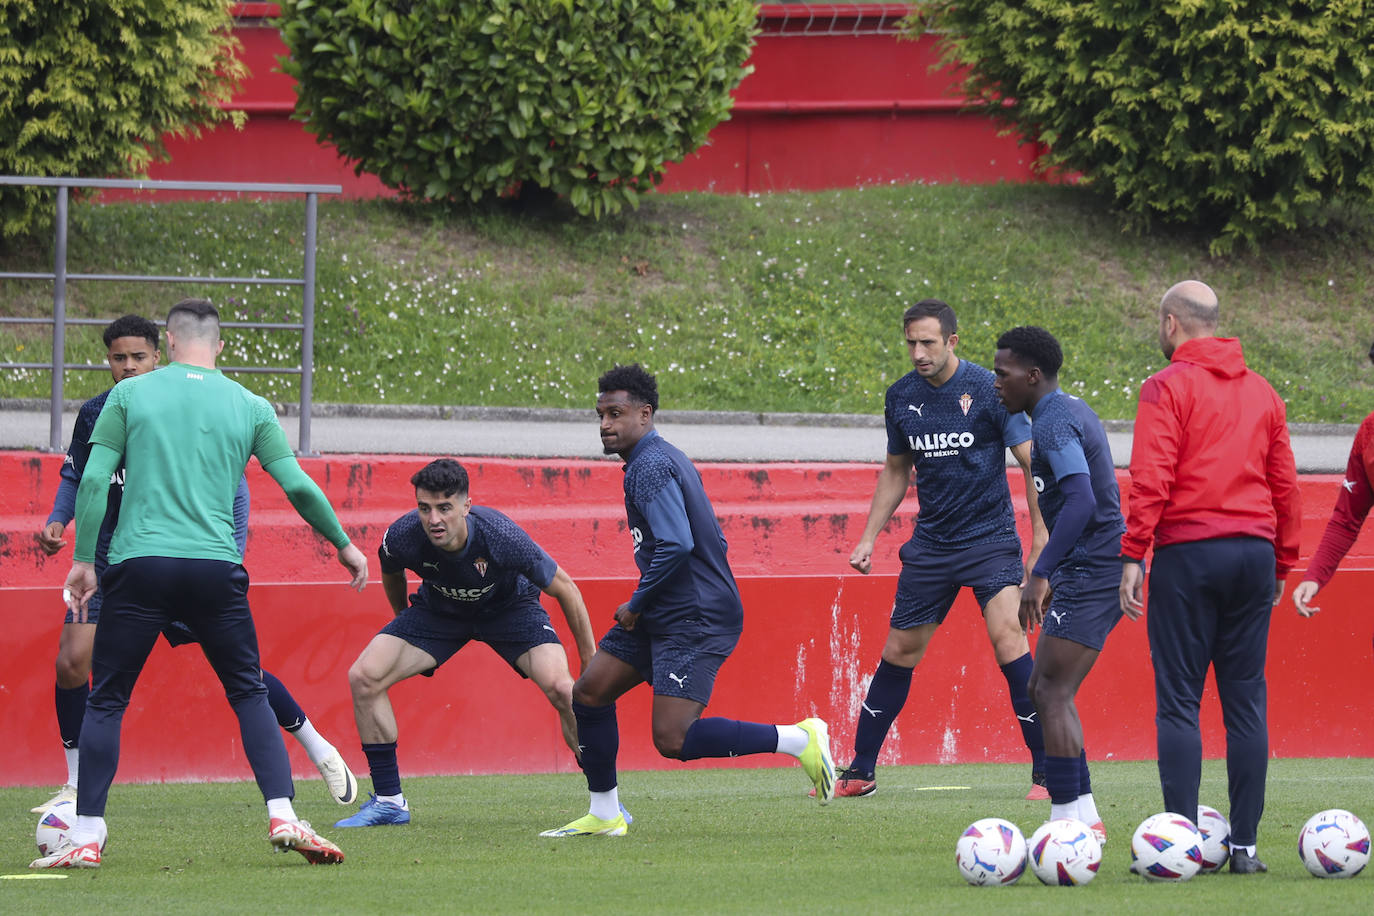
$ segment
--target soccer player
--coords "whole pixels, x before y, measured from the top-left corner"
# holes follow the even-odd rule
[[[859,714],[852,761],[839,775],[835,794],[846,797],[868,796],[876,792],[875,765],[885,737],[909,695],[913,672],[962,587],[970,586],[982,611],[994,656],[1006,680],[1013,710],[1032,758],[1030,800],[1046,799],[1042,727],[1027,689],[1033,663],[1027,638],[1018,618],[1020,587],[1026,574],[1005,469],[1006,448],[1010,448],[1024,475],[1032,528],[1032,566],[1047,538],[1030,475],[1030,422],[1023,414],[1010,415],[997,399],[992,371],[956,357],[957,319],[950,305],[930,298],[908,307],[901,320],[913,370],[888,388],[884,405],[888,443],[864,531],[848,562],[865,576],[871,570],[874,542],[902,502],[914,477],[920,504],[912,536],[899,552],[902,564],[886,642]]]
[[[138,470],[126,478],[120,517],[109,546],[109,566],[99,583],[104,599],[92,654],[93,684],[82,728],[77,814],[71,845],[31,863],[34,868],[98,868],[107,832],[103,814],[118,762],[121,722],[134,686],[159,633],[173,620],[184,622],[198,639],[238,719],[244,750],[268,806],[270,844],[278,850],[295,849],[313,864],[342,862],[343,852],[295,816],[289,760],[261,678],[256,635],[247,599],[248,577],[233,537],[233,496],[252,455],[284,490],[299,514],[334,544],[356,590],[367,584],[367,559],[348,539],[324,495],[298,465],[269,403],[228,379],[214,366],[222,346],[218,312],[207,299],[186,299],[172,307],[167,320],[168,368],[122,381],[111,392],[90,436],[91,450],[77,495],[75,560],[66,582],[71,610],[84,615],[97,588],[93,559],[112,477],[121,463]]]
[[[1295,606],[1302,616],[1309,617],[1319,611],[1311,602],[1334,574],[1337,567],[1357,538],[1364,522],[1374,504],[1374,411],[1359,426],[1351,450],[1341,490],[1320,543],[1293,596]],[[1374,363],[1374,344],[1369,351],[1369,359]]]
[[[1183,281],[1168,289],[1159,306],[1159,344],[1171,364],[1143,382],[1134,430],[1126,533],[1122,538],[1119,601],[1126,616],[1134,621],[1145,611],[1143,559],[1154,542],[1154,562],[1150,574],[1148,636],[1155,678],[1158,770],[1166,811],[1196,816],[1202,757],[1199,710],[1207,668],[1213,668],[1226,731],[1232,874],[1267,872],[1256,851],[1257,831],[1263,808],[1268,757],[1266,656],[1272,607],[1282,598],[1285,578],[1298,559],[1301,518],[1300,494],[1283,401],[1266,380],[1246,366],[1238,339],[1214,337],[1220,313],[1216,293],[1200,281]]]
[[[1062,392],[1057,378],[1064,358],[1058,341],[1043,328],[1023,325],[1000,335],[994,361],[995,387],[1008,413],[1029,415],[1033,431],[1031,469],[1040,509],[1050,535],[1022,590],[1018,617],[1026,631],[1042,630],[1028,687],[1044,730],[1046,786],[1051,800],[1051,818],[1074,818],[1088,825],[1101,844],[1106,842],[1105,827],[1094,803],[1081,725],[1075,703],[1076,692],[1097,659],[1107,636],[1122,616],[1118,598],[1120,539],[1125,530],[1112,455],[1101,421],[1085,402]]]
[[[653,427],[659,401],[655,378],[637,365],[617,366],[601,376],[596,407],[604,452],[624,459],[624,491],[628,526],[640,579],[630,599],[615,610],[615,622],[573,688],[573,703],[582,750],[581,761],[590,792],[589,813],[541,837],[624,836],[629,826],[619,802],[616,763],[619,741],[615,700],[644,681],[653,689],[652,732],[655,747],[665,758],[687,760],[778,752],[797,757],[824,805],[833,795],[834,773],[825,721],[810,717],[794,725],[768,725],[716,717],[702,718],[719,668],[733,650],[742,632],[743,607],[726,555],[726,542],[696,467],[682,452],[665,441]]]
[[[68,770],[67,779],[52,798],[30,810],[38,814],[61,802],[76,800],[79,765],[79,737],[89,690],[92,647],[101,604],[101,592],[95,591],[81,620],[68,608],[59,642],[55,694],[56,714]],[[279,724],[300,742],[325,779],[330,795],[341,804],[351,803],[356,795],[356,780],[337,750],[317,731],[285,686],[273,674],[262,672],[270,704]],[[78,413],[51,514],[35,539],[45,554],[53,556],[66,546],[64,530],[75,514],[77,492],[90,450],[90,434],[110,392],[106,391],[84,403]],[[156,368],[159,361],[159,333],[156,325],[142,316],[126,315],[109,324],[102,334],[112,375],[116,383]],[[110,538],[118,520],[125,470],[121,465],[112,479],[107,511],[98,536],[94,562],[98,580],[106,568]],[[241,555],[246,545],[249,499],[246,480],[241,480],[233,504],[235,542]],[[185,624],[173,623],[163,633],[169,644],[174,646],[197,641]]]
[[[522,677],[532,680],[559,713],[564,740],[577,757],[577,734],[571,706],[572,680],[565,652],[538,597],[542,590],[558,602],[576,643],[583,669],[595,651],[594,639],[582,594],[568,574],[511,519],[491,508],[471,504],[468,473],[458,461],[446,458],[431,462],[411,477],[417,507],[388,527],[379,549],[383,588],[395,617],[372,639],[348,671],[357,727],[371,772],[374,794],[355,814],[336,823],[339,828],[409,824],[410,810],[401,788],[396,752],[398,729],[388,692],[394,684],[419,674],[430,675],[472,639],[486,643]],[[407,568],[421,577],[421,585],[407,602]]]

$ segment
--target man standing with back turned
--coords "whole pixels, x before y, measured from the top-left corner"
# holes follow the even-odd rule
[[[1215,337],[1219,311],[1216,293],[1200,281],[1184,281],[1168,289],[1159,307],[1161,349],[1172,363],[1143,383],[1135,425],[1126,531],[1122,543],[1121,608],[1134,621],[1144,612],[1142,560],[1155,542],[1147,629],[1156,682],[1158,767],[1166,810],[1196,818],[1202,758],[1199,707],[1208,665],[1213,666],[1226,730],[1232,873],[1249,874],[1268,870],[1256,854],[1257,828],[1263,810],[1268,751],[1265,663],[1270,616],[1298,555],[1301,516],[1296,469],[1287,429],[1285,404],[1265,379],[1246,367],[1238,339]]]
[[[118,762],[121,721],[140,672],[159,634],[170,621],[184,622],[197,637],[239,721],[243,747],[268,806],[270,843],[279,850],[295,849],[313,864],[342,862],[342,851],[295,816],[289,760],[260,673],[257,639],[247,599],[248,577],[234,541],[233,497],[249,458],[255,455],[304,519],[334,544],[356,590],[367,584],[366,557],[349,541],[322,492],[299,467],[269,403],[226,378],[214,366],[222,347],[217,309],[206,300],[188,298],[169,310],[166,332],[171,363],[166,369],[123,381],[112,390],[91,435],[91,449],[77,497],[77,535],[73,567],[66,580],[70,606],[83,610],[97,586],[92,560],[113,471],[122,463],[139,469],[126,480],[121,516],[110,543],[109,566],[100,583],[105,599],[92,657],[94,681],[82,730],[76,824],[70,845],[34,862],[31,868],[99,867],[106,834],[104,810]]]

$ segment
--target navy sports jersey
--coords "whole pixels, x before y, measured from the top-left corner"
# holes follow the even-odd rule
[[[1047,528],[1052,531],[1064,505],[1064,496],[1058,482],[1073,474],[1088,474],[1096,506],[1081,535],[1059,563],[1060,567],[1119,562],[1121,537],[1126,529],[1120,507],[1120,494],[1108,441],[1100,419],[1084,401],[1057,390],[1043,397],[1033,409],[1032,475],[1039,495],[1039,506]]]
[[[531,599],[538,603],[540,590],[551,584],[558,565],[526,532],[504,514],[492,508],[474,505],[467,516],[468,536],[464,549],[454,552],[443,551],[432,543],[415,509],[393,523],[385,533],[378,554],[383,573],[394,574],[410,569],[423,579],[415,598],[435,612],[466,616],[496,616]]]
[[[625,507],[640,581],[629,602],[631,611],[642,615],[636,627],[651,635],[669,634],[682,629],[681,624],[695,617],[701,621],[700,636],[737,635],[742,631],[743,609],[736,582],[727,561],[727,544],[695,465],[680,451],[651,429],[635,446],[624,466]]]
[[[59,486],[52,511],[45,524],[59,522],[65,526],[75,517],[77,491],[91,451],[90,438],[98,418],[113,387],[83,403],[77,414],[70,443],[61,469]],[[125,466],[121,463],[111,479],[106,511],[99,533],[94,558],[101,569],[105,566],[111,539],[119,517],[126,474]],[[249,512],[249,493],[245,478],[240,481],[233,505],[234,539],[240,554],[245,550]]]
[[[958,548],[984,543],[1019,540],[1006,474],[1005,449],[1031,440],[1030,421],[1022,414],[1010,415],[1001,404],[993,386],[995,376],[990,370],[961,359],[954,375],[938,388],[913,370],[888,388],[884,403],[889,455],[914,454],[919,510],[911,541],[922,546]]]

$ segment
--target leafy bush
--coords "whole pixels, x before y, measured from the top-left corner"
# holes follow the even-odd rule
[[[710,130],[729,114],[731,90],[744,78],[755,22],[755,7],[749,0],[411,0],[283,0],[279,23],[290,54],[282,68],[298,80],[297,113],[308,129],[389,186],[417,198],[478,200],[529,183],[566,197],[580,214],[597,216],[618,211],[660,180],[664,163],[681,159],[704,143]]]
[[[938,33],[944,62],[968,68],[962,87],[968,98],[1026,138],[1048,145],[1047,165],[1081,174],[1116,200],[1136,225],[1159,219],[1198,226],[1213,234],[1212,249],[1217,254],[1319,218],[1323,204],[1342,196],[1365,201],[1374,193],[1374,17],[1360,0],[1237,0],[1225,3],[1190,0],[1116,0],[1112,3],[1077,0],[930,0],[909,23],[911,31]]]
[[[161,138],[168,133],[181,135],[232,117],[218,106],[227,100],[246,71],[235,55],[239,44],[231,35],[230,0],[6,0],[0,8],[0,173],[29,176],[129,177],[142,174],[151,160],[167,158]],[[0,236],[16,236],[37,231],[50,222],[50,196],[35,188],[0,188]]]

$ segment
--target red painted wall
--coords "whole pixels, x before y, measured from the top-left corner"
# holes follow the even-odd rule
[[[897,570],[896,549],[909,533],[911,504],[880,542],[875,575],[862,578],[844,562],[863,524],[877,465],[702,464],[703,477],[725,526],[747,611],[745,638],[721,674],[711,709],[718,715],[786,723],[815,712],[830,720],[837,757],[848,758],[855,714],[882,645]],[[376,583],[359,596],[346,589],[329,547],[307,532],[257,465],[249,471],[254,504],[247,561],[264,665],[286,681],[316,723],[361,773],[365,770],[352,721],[346,667],[390,614]],[[63,774],[52,709],[52,667],[61,621],[59,590],[71,553],[43,559],[30,538],[47,517],[61,457],[0,451],[0,592],[10,636],[0,644],[0,784],[50,783]],[[1371,649],[1363,598],[1374,588],[1374,530],[1367,530],[1319,602],[1325,611],[1304,622],[1284,603],[1276,613],[1270,644],[1271,735],[1276,756],[1374,756],[1374,737],[1362,725]],[[401,729],[403,773],[573,771],[553,714],[534,688],[519,681],[494,654],[479,646],[467,648],[431,679],[414,679],[394,691]],[[619,462],[468,459],[474,497],[518,519],[579,580],[599,634],[636,581],[624,531]],[[911,699],[884,751],[884,763],[1021,760],[1024,752],[972,598],[963,594],[920,668]],[[247,778],[234,722],[213,675],[196,648],[158,645],[126,719],[122,779]],[[1143,623],[1121,623],[1080,695],[1080,710],[1093,757],[1152,758],[1152,681]],[[304,463],[338,508],[345,525],[372,557],[384,526],[410,508],[409,474],[429,459],[411,456],[332,456]],[[675,766],[656,757],[648,731],[648,691],[640,689],[621,705],[624,769]],[[1316,546],[1340,478],[1324,474],[1305,478],[1304,553]],[[1210,690],[1204,703],[1205,753],[1224,754],[1219,714]],[[314,775],[309,762],[289,741],[297,774]],[[548,601],[551,617],[569,645],[557,606]],[[738,765],[773,765],[776,758],[753,758]],[[1014,497],[1021,501],[1020,474],[1011,474]]]
[[[763,5],[760,36],[750,61],[755,70],[737,89],[734,114],[712,132],[707,146],[667,170],[662,188],[672,191],[758,192],[794,189],[808,190],[892,182],[976,182],[1037,180],[1032,165],[1037,149],[1000,135],[988,119],[960,113],[947,71],[930,72],[936,57],[932,40],[900,41],[892,34],[865,35],[852,33],[901,16],[904,4],[867,4],[830,10],[817,5],[814,26],[799,34],[800,8]],[[355,176],[352,165],[288,118],[295,105],[294,81],[280,72],[276,61],[286,51],[268,18],[278,13],[274,3],[240,3],[236,29],[251,75],[229,107],[246,112],[250,118],[244,131],[223,126],[198,137],[164,138],[172,159],[149,170],[152,179],[339,183],[351,198],[390,194],[373,176]]]

